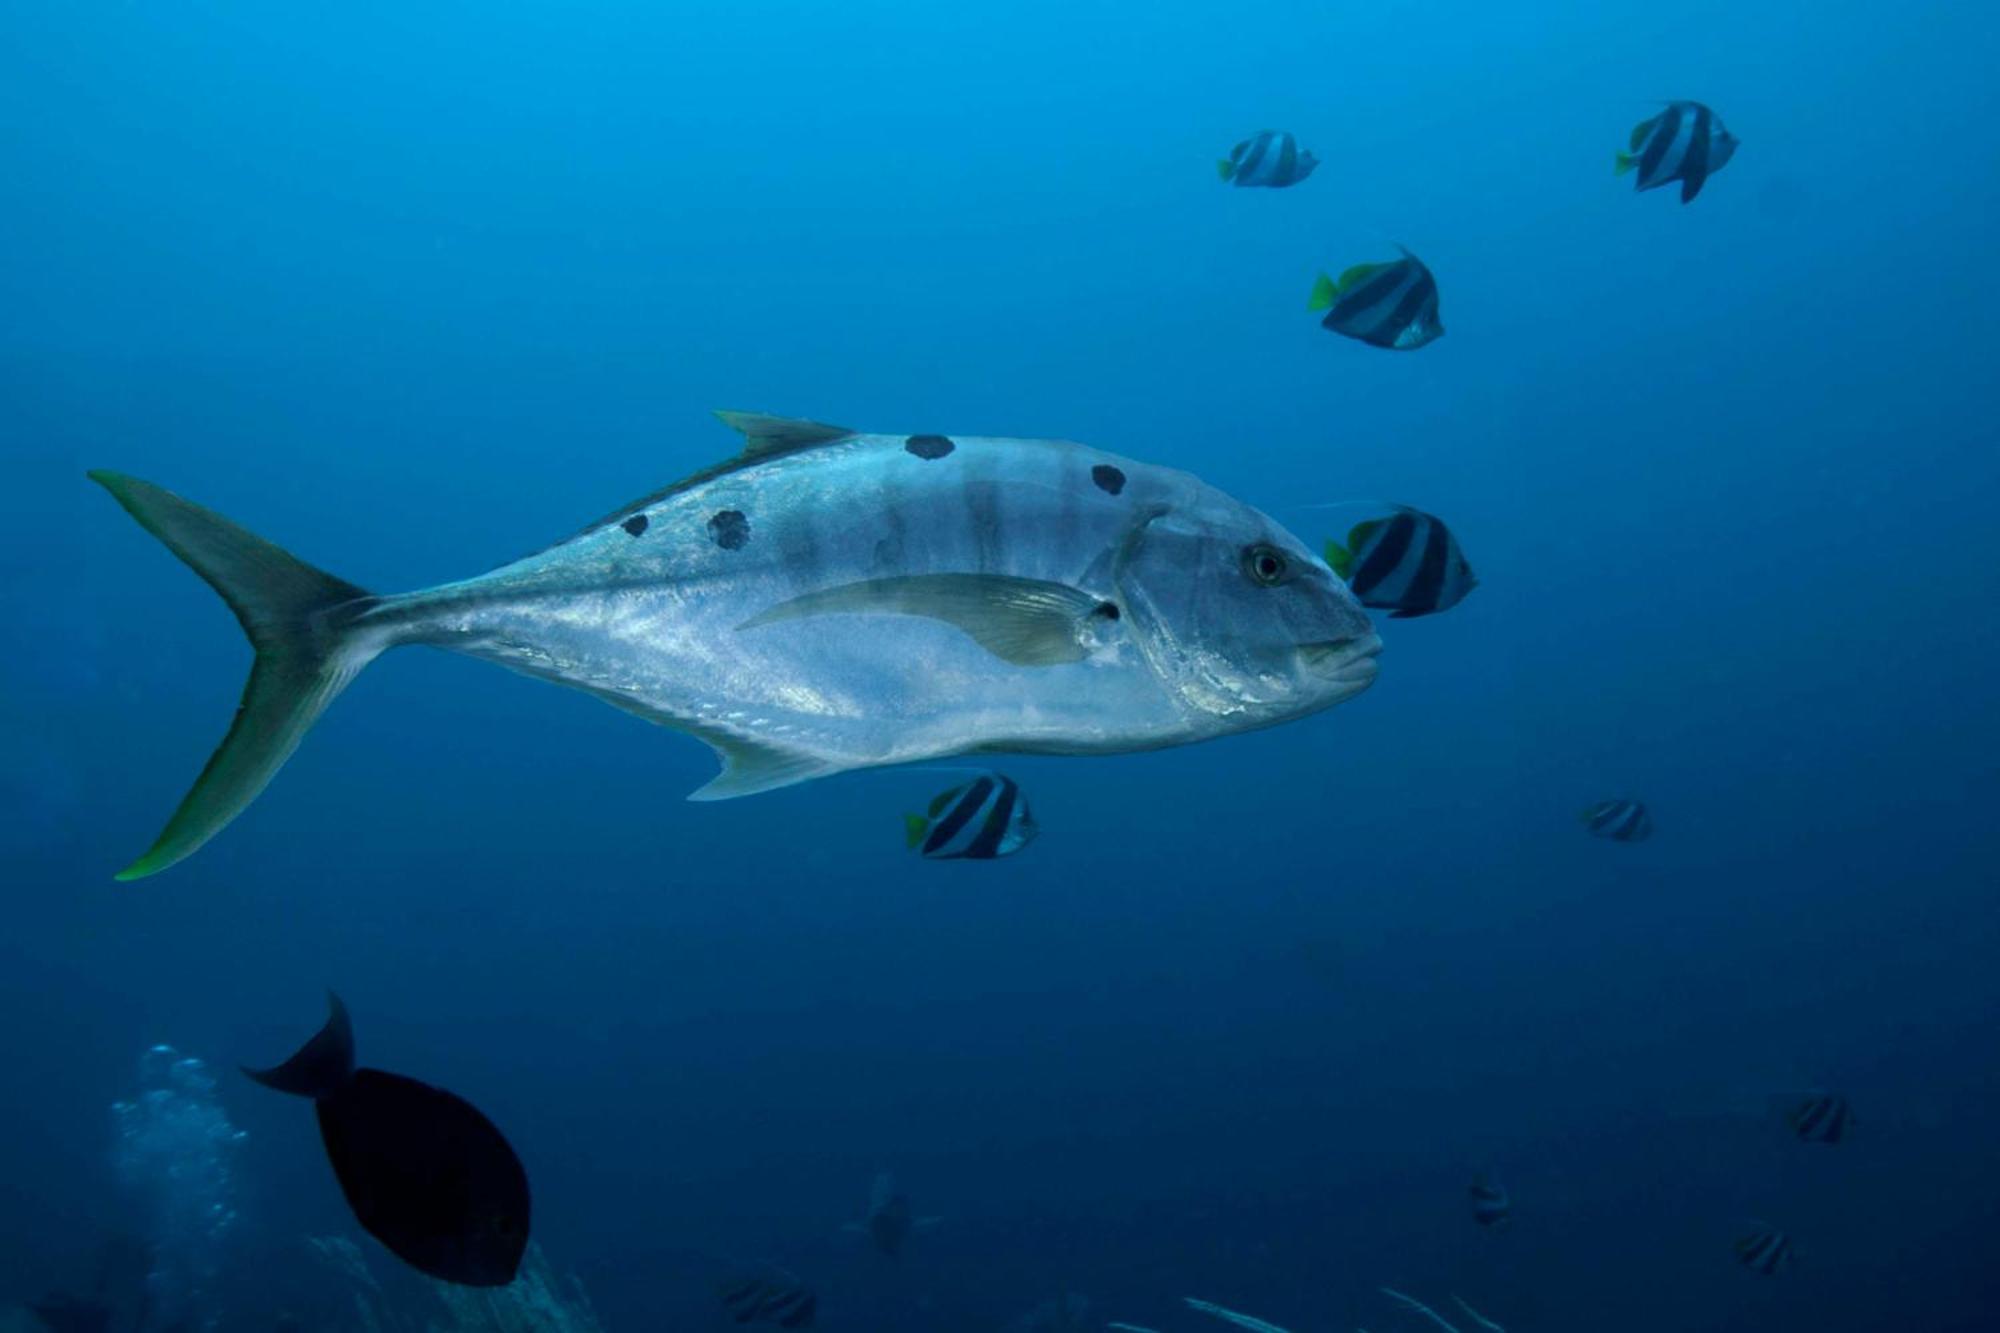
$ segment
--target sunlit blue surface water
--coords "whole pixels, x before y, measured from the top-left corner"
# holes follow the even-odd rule
[[[317,1024],[328,983],[353,1005],[364,1059],[460,1090],[506,1127],[536,1182],[537,1236],[615,1330],[713,1327],[716,1259],[768,1258],[811,1278],[829,1331],[991,1330],[1068,1285],[1102,1318],[1195,1330],[1177,1297],[1202,1295],[1301,1331],[1401,1327],[1375,1288],[1462,1295],[1513,1331],[1991,1329],[2000,1218],[1995,594],[1993,28],[1961,4],[759,4],[284,7],[27,2],[0,15],[0,610],[0,857],[8,903],[0,943],[0,1301],[36,1298],[138,1208],[114,1166],[112,1113],[154,1042],[209,1060],[241,1142],[217,1327],[269,1329],[315,1234],[353,1232],[304,1110],[224,1071],[281,1057]],[[713,768],[702,745],[482,663],[396,653],[358,680],[250,813],[182,868],[133,886],[109,880],[153,835],[227,723],[249,657],[226,609],[81,475],[96,465],[157,479],[362,586],[398,590],[479,572],[733,450],[711,407],[762,409],[879,430],[1059,436],[1194,471],[1317,540],[1336,527],[1319,502],[1402,499],[1449,517],[1482,586],[1448,615],[1391,626],[1376,688],[1323,717],[1214,745],[1110,760],[1011,759],[1045,831],[1011,862],[939,866],[904,853],[898,815],[942,784],[933,774],[865,773],[720,806],[681,801]],[[1437,273],[1447,337],[1403,356],[1334,338],[1303,307],[1315,273],[1391,256],[1400,242]],[[1714,105],[1744,146],[1690,207],[1610,172],[1630,126],[1672,96]],[[882,1167],[944,1224],[891,1265],[840,1236]],[[1228,190],[1211,163],[1262,126],[1291,128],[1324,164],[1294,190]],[[1851,1096],[1859,1127],[1837,1150],[1788,1141],[1765,1099],[1814,1084]],[[1617,794],[1646,799],[1660,832],[1638,847],[1584,837],[1575,812]],[[1753,1217],[1787,1228],[1802,1262],[1768,1282],[1740,1269],[1729,1244]],[[1488,1166],[1514,1193],[1514,1220],[1481,1232],[1464,1190]]]

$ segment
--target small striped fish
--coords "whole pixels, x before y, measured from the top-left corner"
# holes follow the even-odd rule
[[[1794,1257],[1792,1240],[1786,1233],[1767,1223],[1755,1223],[1753,1228],[1734,1243],[1739,1262],[1752,1271],[1763,1276],[1771,1276]]]
[[[1642,192],[1679,180],[1683,204],[1694,199],[1710,176],[1727,164],[1739,143],[1710,108],[1693,101],[1675,101],[1658,115],[1634,126],[1629,139],[1629,150],[1616,153],[1615,166],[1618,175],[1636,171],[1635,189]]]
[[[1400,505],[1390,518],[1370,520],[1351,529],[1346,548],[1330,540],[1325,545],[1325,561],[1336,574],[1347,581],[1363,606],[1392,612],[1390,618],[1414,618],[1446,610],[1461,602],[1478,582],[1456,540],[1441,520],[1422,511]]]
[[[1405,249],[1401,260],[1356,265],[1346,270],[1337,280],[1321,274],[1310,295],[1308,309],[1327,311],[1321,322],[1325,328],[1377,347],[1395,350],[1416,350],[1444,334],[1439,314],[1438,288],[1432,274],[1421,261]]]
[[[1828,1092],[1815,1092],[1805,1097],[1787,1112],[1786,1120],[1795,1135],[1802,1141],[1811,1143],[1836,1144],[1842,1142],[1853,1122],[1850,1105],[1845,1097]]]
[[[1319,164],[1311,152],[1299,149],[1294,136],[1290,132],[1263,130],[1233,147],[1228,158],[1217,162],[1219,178],[1238,187],[1287,187],[1303,181]]]
[[[1597,803],[1584,811],[1581,817],[1589,831],[1596,836],[1620,842],[1642,842],[1652,835],[1654,828],[1652,818],[1643,803],[1628,799],[1615,799]]]
[[[1017,783],[999,773],[986,773],[969,783],[941,792],[931,801],[926,813],[905,815],[907,844],[928,859],[994,859],[1016,853],[1032,841],[1039,831],[1028,804]]]
[[[731,1322],[738,1324],[768,1324],[787,1329],[806,1328],[815,1321],[817,1302],[816,1294],[795,1277],[777,1270],[741,1276],[721,1283],[716,1291]]]
[[[1473,1182],[1468,1192],[1473,1218],[1480,1226],[1492,1226],[1506,1221],[1511,1213],[1511,1202],[1507,1190],[1489,1174],[1483,1172]]]

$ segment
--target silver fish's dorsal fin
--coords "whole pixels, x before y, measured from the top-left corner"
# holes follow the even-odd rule
[[[741,632],[786,620],[819,615],[867,613],[909,615],[939,620],[957,627],[998,658],[1019,666],[1046,666],[1083,661],[1091,653],[1082,631],[1091,617],[1111,618],[1116,606],[1066,584],[999,575],[951,573],[883,578],[833,586],[779,603],[736,626]]]
[[[724,424],[744,435],[745,447],[735,456],[702,469],[670,485],[623,506],[589,524],[556,546],[625,522],[654,505],[707,482],[776,457],[856,437],[856,431],[819,422],[716,409],[715,414]]]
[[[755,457],[793,451],[850,437],[856,433],[846,428],[808,420],[786,418],[764,414],[718,410],[714,413],[723,423],[745,437],[744,457]]]

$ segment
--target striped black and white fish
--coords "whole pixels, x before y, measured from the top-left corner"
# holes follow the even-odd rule
[[[1318,166],[1318,161],[1310,151],[1300,149],[1293,134],[1284,131],[1264,130],[1235,145],[1227,158],[1216,163],[1221,180],[1240,187],[1287,187],[1303,181]]]
[[[1460,603],[1478,582],[1454,536],[1439,518],[1408,506],[1398,506],[1390,517],[1365,521],[1351,530],[1345,547],[1329,539],[1324,552],[1328,566],[1348,584],[1363,606],[1391,612],[1390,618],[1414,618],[1446,610]]]
[[[994,859],[1018,852],[1034,839],[1039,831],[1027,801],[1017,783],[1002,774],[988,772],[970,782],[941,792],[931,801],[925,813],[905,815],[907,844],[927,859]]]
[[[1786,1121],[1797,1138],[1808,1143],[1835,1144],[1842,1142],[1853,1124],[1851,1108],[1846,1098],[1838,1094],[1816,1091],[1805,1096],[1786,1112]]]
[[[1492,1226],[1506,1221],[1511,1213],[1511,1201],[1507,1190],[1489,1173],[1482,1173],[1473,1180],[1468,1192],[1473,1218],[1480,1226]]]
[[[1632,128],[1627,151],[1616,153],[1615,166],[1618,175],[1636,171],[1635,188],[1642,192],[1679,180],[1683,204],[1695,198],[1709,177],[1727,165],[1739,143],[1710,108],[1696,101],[1671,101],[1664,111]]]
[[[763,1269],[756,1272],[735,1276],[717,1285],[717,1293],[730,1320],[736,1324],[765,1324],[787,1329],[811,1327],[816,1316],[817,1300],[815,1292],[791,1274],[775,1269]]]
[[[1596,836],[1620,842],[1642,842],[1652,835],[1654,827],[1650,814],[1642,802],[1628,799],[1611,799],[1594,804],[1582,812],[1581,818],[1589,832]]]
[[[1324,328],[1377,347],[1394,350],[1415,350],[1435,340],[1445,332],[1440,319],[1437,283],[1427,266],[1405,248],[1401,259],[1384,263],[1365,263],[1348,268],[1337,280],[1321,273],[1310,294],[1308,309],[1326,312],[1321,321]]]
[[[1734,1243],[1740,1264],[1762,1276],[1772,1276],[1795,1257],[1793,1242],[1785,1232],[1767,1223],[1757,1223]]]

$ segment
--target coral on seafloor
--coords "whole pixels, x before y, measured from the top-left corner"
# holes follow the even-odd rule
[[[355,1312],[347,1333],[605,1333],[582,1286],[574,1276],[558,1276],[538,1246],[531,1241],[515,1280],[504,1287],[474,1288],[425,1279],[421,1284],[436,1301],[428,1310],[401,1309],[392,1304],[368,1267],[360,1248],[341,1237],[318,1237],[307,1241],[316,1258],[348,1286]]]

